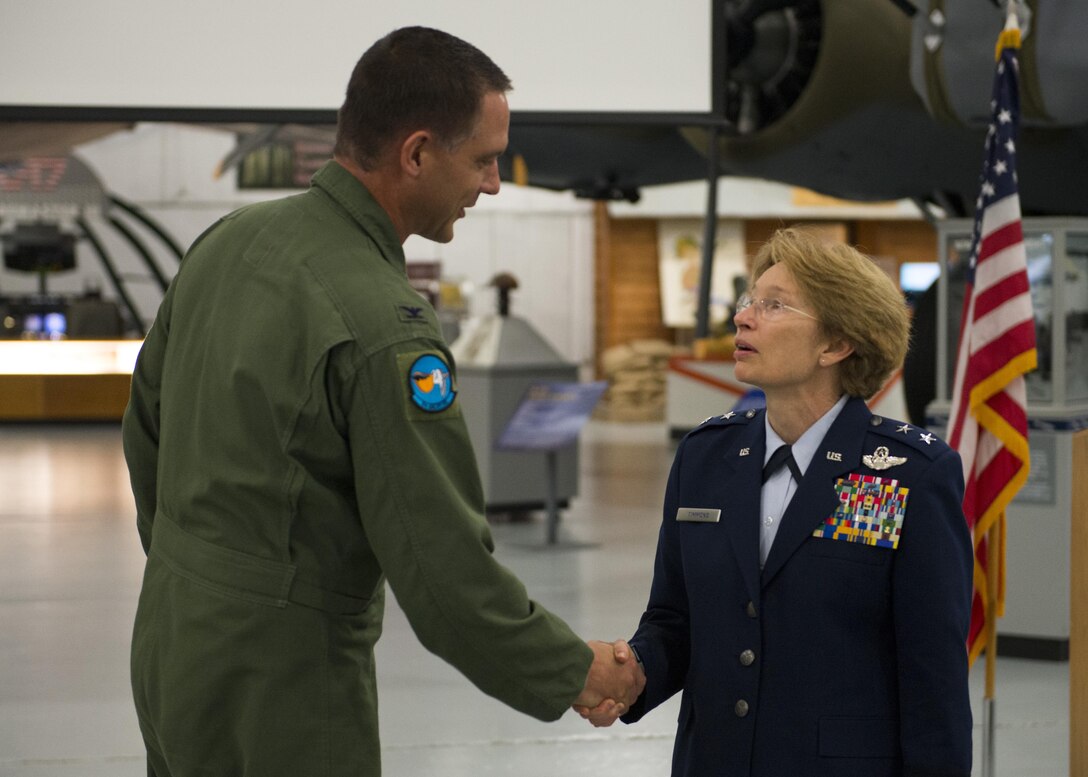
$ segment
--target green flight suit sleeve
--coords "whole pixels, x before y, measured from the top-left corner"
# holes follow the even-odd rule
[[[163,364],[168,335],[170,310],[173,296],[171,287],[141,348],[133,373],[129,401],[122,419],[123,448],[137,509],[137,527],[145,554],[150,550],[152,526],[156,510],[158,453],[160,425],[160,402]]]
[[[353,348],[350,361],[338,360],[361,521],[370,543],[419,640],[432,652],[452,664],[482,691],[525,713],[545,721],[559,718],[582,690],[593,653],[563,621],[532,600],[517,577],[494,559],[492,538],[483,513],[483,495],[475,459],[458,403],[429,412],[412,403],[408,368],[422,355],[433,354],[449,366],[453,361],[441,345],[426,338],[380,345],[365,353]]]

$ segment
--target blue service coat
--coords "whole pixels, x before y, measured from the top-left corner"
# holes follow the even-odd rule
[[[760,482],[765,453],[764,410],[710,420],[689,434],[679,446],[668,483],[649,603],[632,642],[648,674],[645,691],[623,720],[632,723],[682,689],[672,774],[694,777],[789,777],[917,775],[970,775],[972,721],[968,694],[966,638],[969,625],[973,560],[971,540],[962,511],[963,479],[959,454],[925,430],[873,415],[861,399],[850,399],[829,430],[792,498],[762,571],[759,566]],[[851,475],[870,475],[908,490],[896,549],[813,535],[836,513]],[[885,468],[867,467],[864,458],[882,448],[903,461]],[[677,520],[679,510],[706,519],[720,509],[717,521]]]

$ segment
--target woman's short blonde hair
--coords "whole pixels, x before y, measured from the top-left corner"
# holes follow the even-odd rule
[[[846,244],[826,242],[800,229],[779,229],[759,251],[754,261],[751,279],[753,283],[774,264],[783,264],[797,283],[807,308],[813,310],[827,336],[843,339],[853,346],[854,352],[840,364],[843,390],[850,395],[867,399],[876,393],[892,373],[902,365],[909,342],[910,317],[904,297],[890,278],[870,259]]]

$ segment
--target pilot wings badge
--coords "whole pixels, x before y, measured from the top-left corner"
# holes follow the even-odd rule
[[[906,457],[893,456],[889,455],[889,449],[884,446],[879,446],[872,455],[864,455],[862,458],[864,464],[869,467],[876,470],[885,470],[895,466],[901,465],[907,461]]]

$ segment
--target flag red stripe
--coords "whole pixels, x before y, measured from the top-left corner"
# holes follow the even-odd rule
[[[1015,273],[1000,280],[986,289],[977,293],[975,298],[974,319],[977,321],[1011,299],[1030,292],[1030,286],[1025,273]]]
[[[1006,392],[1002,391],[988,399],[986,404],[1013,427],[1025,435],[1027,434],[1027,416],[1025,407]]]
[[[977,385],[990,375],[995,373],[1019,355],[1035,348],[1034,321],[1021,321],[1000,337],[970,356],[966,369],[964,393],[969,394],[969,388]]]
[[[983,516],[998,497],[1005,486],[1025,464],[1005,448],[989,463],[981,474],[977,475],[973,491],[976,517],[976,521]]]
[[[1023,241],[1021,223],[1018,219],[1007,223],[983,235],[979,250],[979,265],[989,257]]]
[[[959,387],[959,380],[967,378],[963,370],[967,365],[969,349],[965,347],[970,337],[970,328],[967,324],[970,318],[973,293],[973,286],[969,281],[965,286],[965,296],[960,318],[960,330],[957,345],[956,372],[954,378],[953,415],[949,420],[948,443],[959,452],[963,458],[964,468],[968,467],[970,456],[973,452],[963,451],[961,444],[961,438],[968,423],[974,424],[974,420],[970,418],[967,392]]]

